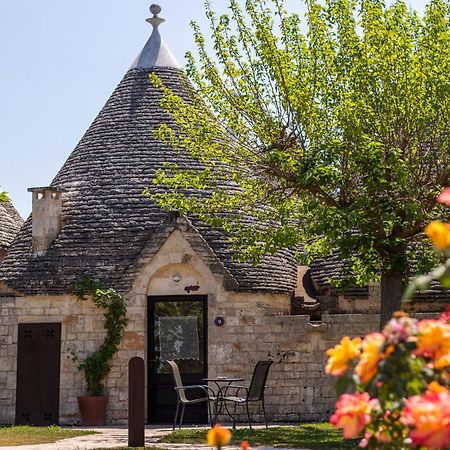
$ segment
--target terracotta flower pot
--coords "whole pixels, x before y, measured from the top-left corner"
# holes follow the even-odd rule
[[[77,397],[81,416],[82,424],[86,426],[101,426],[105,425],[106,408],[108,400],[108,396],[83,396],[78,398]]]

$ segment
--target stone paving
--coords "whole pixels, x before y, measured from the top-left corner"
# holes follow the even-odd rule
[[[0,447],[0,450],[78,450],[103,449],[113,449],[127,446],[128,441],[127,428],[123,427],[107,427],[99,428],[77,427],[77,429],[81,429],[94,430],[100,434],[89,435],[66,439],[54,443],[46,444],[15,446],[10,446]],[[172,427],[150,426],[146,426],[145,435],[145,442],[147,447],[157,447],[158,449],[177,450],[183,449],[190,450],[197,450],[212,449],[207,445],[179,444],[172,444],[158,443],[159,439],[172,431]],[[252,447],[252,449],[267,450],[275,450],[270,447]],[[237,450],[239,447],[231,446],[226,446],[226,450]],[[276,450],[288,450],[278,448]]]

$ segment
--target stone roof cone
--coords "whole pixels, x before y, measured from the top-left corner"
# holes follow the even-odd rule
[[[13,241],[16,235],[20,229],[23,223],[23,220],[20,215],[14,207],[12,203],[10,201],[3,203],[0,202],[0,253],[7,250]],[[1,254],[0,259],[1,261]]]
[[[33,254],[31,216],[25,223],[0,268],[0,285],[4,289],[24,294],[65,294],[73,292],[73,285],[86,273],[105,288],[111,287],[123,293],[128,290],[140,269],[141,262],[156,253],[165,240],[176,227],[182,227],[192,247],[205,261],[214,273],[220,272],[228,282],[228,288],[235,290],[253,290],[291,292],[295,284],[296,263],[288,251],[268,257],[257,267],[236,262],[225,233],[205,225],[192,216],[177,219],[174,214],[164,211],[142,194],[146,187],[159,191],[164,188],[151,184],[156,172],[165,162],[177,163],[181,168],[201,169],[200,165],[185,153],[179,153],[154,138],[153,131],[163,123],[174,126],[173,119],[160,107],[161,93],[149,80],[149,72],[155,73],[167,87],[184,98],[195,95],[191,84],[160,36],[158,27],[163,21],[158,15],[161,9],[156,5],[151,6],[153,16],[147,21],[154,27],[150,39],[48,188],[62,192],[61,231],[42,255]]]

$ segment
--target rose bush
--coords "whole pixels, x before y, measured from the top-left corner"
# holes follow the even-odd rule
[[[363,436],[359,446],[371,449],[450,449],[450,309],[436,320],[416,320],[401,312],[395,314],[380,333],[369,333],[363,339],[344,337],[338,345],[327,351],[328,361],[326,368],[327,373],[338,377],[337,386],[339,397],[335,412],[330,419],[331,424],[343,429],[344,438]],[[425,232],[437,250],[443,253],[448,260],[428,274],[419,276],[410,284],[405,292],[405,299],[411,298],[417,290],[428,288],[433,281],[439,281],[446,287],[450,287],[450,225],[436,221],[428,225]],[[450,206],[450,187],[437,197],[438,202]]]
[[[327,373],[338,376],[338,390],[342,392],[336,405],[336,411],[331,417],[330,422],[343,430],[344,438],[355,438],[364,433],[360,446],[376,449],[397,449],[416,448],[441,449],[450,448],[450,323],[449,314],[445,313],[439,319],[418,321],[409,317],[405,314],[397,313],[380,333],[370,333],[361,340],[357,338],[351,341],[347,338],[343,338],[341,343],[328,351],[329,361],[326,369]],[[352,352],[348,351],[350,341]]]

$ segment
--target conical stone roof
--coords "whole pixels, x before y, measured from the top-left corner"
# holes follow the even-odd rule
[[[198,163],[186,154],[176,152],[153,137],[152,131],[164,123],[174,126],[172,119],[160,107],[161,92],[151,84],[148,74],[153,71],[173,91],[184,97],[192,95],[192,89],[185,75],[159,38],[159,46],[166,53],[161,58],[150,41],[155,37],[155,31],[146,46],[154,53],[151,59],[141,54],[127,73],[50,185],[63,190],[62,231],[43,256],[35,256],[32,252],[31,217],[25,224],[0,268],[0,280],[5,288],[24,294],[65,294],[73,291],[73,286],[86,272],[103,287],[112,287],[123,292],[129,289],[143,259],[155,253],[175,227],[182,228],[190,243],[215,273],[222,272],[229,289],[251,291],[293,292],[296,276],[296,264],[291,252],[284,252],[265,258],[258,267],[237,263],[224,232],[207,226],[192,216],[176,219],[175,214],[164,211],[142,194],[145,188],[162,189],[151,184],[156,171],[164,162],[175,162],[182,167],[202,169]]]
[[[0,202],[0,250],[4,250],[8,249],[21,227],[23,223],[23,220],[12,204],[11,202]]]

